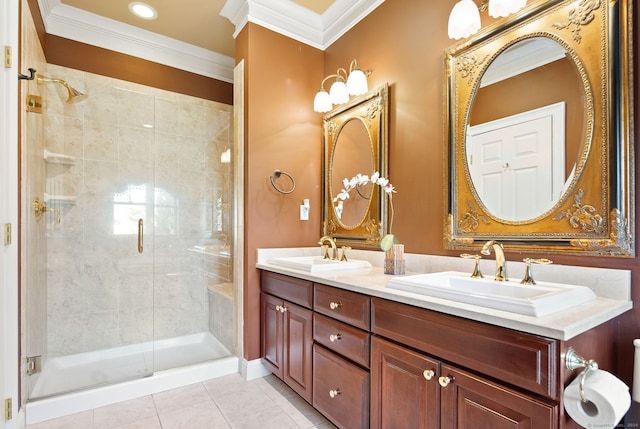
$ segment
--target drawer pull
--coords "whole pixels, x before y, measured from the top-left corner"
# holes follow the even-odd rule
[[[341,302],[331,302],[330,305],[330,309],[335,310],[339,307],[343,305],[342,304]]]
[[[330,390],[329,392],[329,396],[332,398],[334,398],[342,392],[338,389],[334,389],[336,390]]]
[[[430,380],[434,377],[435,373],[435,370],[431,369],[429,369],[423,371],[423,375],[426,380]]]
[[[450,383],[454,381],[454,377],[452,376],[440,376],[438,380],[440,385],[443,387],[447,387]]]
[[[334,342],[341,339],[341,335],[339,334],[331,334],[329,338],[331,342]]]

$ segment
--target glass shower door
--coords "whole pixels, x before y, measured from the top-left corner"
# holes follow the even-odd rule
[[[67,105],[55,86],[42,88],[45,109],[42,114],[26,113],[27,137],[22,145],[28,153],[23,162],[27,199],[39,195],[50,210],[37,219],[30,213],[26,214],[26,248],[27,356],[36,360],[34,375],[26,376],[30,400],[151,375],[154,371],[154,306],[153,251],[155,191],[154,178],[154,95],[131,90],[111,79],[49,65],[48,73],[89,91],[91,97],[80,104]]]

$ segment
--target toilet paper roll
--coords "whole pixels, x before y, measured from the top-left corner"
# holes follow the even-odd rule
[[[607,371],[596,369],[587,372],[584,384],[584,394],[586,402],[581,401],[580,388],[580,375],[565,388],[564,395],[564,408],[572,419],[584,428],[614,428],[624,416],[631,404],[629,389],[622,381]]]

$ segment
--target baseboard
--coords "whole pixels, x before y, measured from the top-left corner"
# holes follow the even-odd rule
[[[272,373],[262,364],[262,359],[257,359],[249,361],[242,359],[240,367],[240,372],[243,378],[248,381],[266,376]]]

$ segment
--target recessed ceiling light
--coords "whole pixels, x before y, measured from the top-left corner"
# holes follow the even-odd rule
[[[135,14],[135,15],[144,19],[150,19],[148,20],[156,19],[158,15],[156,10],[148,4],[141,2],[131,2],[128,6],[131,12]]]

